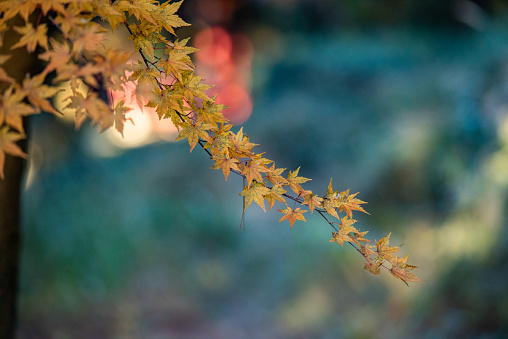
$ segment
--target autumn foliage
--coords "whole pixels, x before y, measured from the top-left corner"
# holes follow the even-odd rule
[[[99,95],[103,90],[123,91],[128,83],[136,83],[135,98],[138,104],[154,108],[160,119],[170,119],[179,131],[177,140],[187,139],[191,153],[198,145],[205,151],[213,162],[212,168],[221,170],[226,180],[232,172],[244,178],[244,187],[240,194],[244,200],[244,211],[254,202],[266,212],[265,199],[271,211],[276,201],[285,206],[277,211],[282,213],[281,222],[288,221],[291,228],[298,221],[306,221],[306,212],[320,214],[333,229],[330,241],[342,245],[349,242],[366,260],[364,268],[377,275],[384,266],[392,275],[406,283],[420,281],[411,271],[417,267],[406,263],[408,257],[398,258],[399,247],[389,245],[390,235],[374,242],[366,238],[367,231],[360,231],[355,225],[353,211],[365,212],[362,201],[348,191],[333,190],[331,179],[324,195],[320,196],[301,186],[310,179],[298,175],[300,168],[284,174],[285,169],[275,167],[275,162],[252,150],[255,146],[241,128],[235,133],[233,127],[222,114],[226,106],[215,103],[215,97],[210,97],[205,93],[211,86],[203,82],[200,75],[196,75],[190,54],[197,50],[187,45],[189,39],[176,39],[175,28],[188,25],[176,13],[183,1],[161,3],[151,0],[79,0],[9,0],[0,2],[0,31],[3,37],[11,27],[13,18],[20,16],[25,25],[12,27],[20,39],[11,49],[24,48],[29,53],[35,53],[46,66],[39,74],[28,74],[22,82],[16,82],[2,66],[9,58],[9,54],[0,55],[0,81],[7,86],[0,99],[0,177],[4,177],[3,170],[6,154],[21,157],[27,156],[15,143],[25,137],[22,121],[23,117],[44,112],[61,115],[51,102],[63,82],[69,82],[72,92],[65,100],[66,108],[74,109],[76,128],[80,127],[86,119],[103,130],[113,127],[121,134],[130,109],[122,99],[112,104]],[[105,48],[104,33],[108,24],[113,33],[121,24],[128,28],[132,42],[142,56],[136,63],[130,63],[132,54],[120,49]],[[58,33],[48,36],[48,27]],[[85,93],[79,89],[84,83],[88,89]]]

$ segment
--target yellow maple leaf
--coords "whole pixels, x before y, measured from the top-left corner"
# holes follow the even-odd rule
[[[282,188],[280,184],[278,184],[273,186],[270,190],[265,196],[269,204],[269,210],[271,210],[274,205],[276,200],[285,204],[286,204],[286,201],[282,195],[283,194],[287,192]]]
[[[216,157],[218,156],[213,156],[212,158],[215,162],[215,164],[210,168],[215,169],[222,169],[225,177],[226,182],[231,169],[235,170],[240,171],[237,164],[238,163],[238,159],[234,158],[230,158],[226,156]]]
[[[22,91],[15,88],[13,84],[0,96],[0,127],[4,122],[8,125],[14,128],[20,132],[20,133],[24,133],[23,122],[22,118],[29,115],[34,114],[39,112],[31,106],[27,104],[22,102],[26,95]]]
[[[71,59],[73,55],[69,46],[66,42],[60,43],[54,39],[50,39],[51,49],[43,53],[39,54],[39,59],[49,62],[45,69],[44,68],[44,73],[48,73],[54,70],[59,68],[68,63]]]
[[[174,35],[175,35],[173,28],[176,28],[184,26],[189,26],[189,24],[184,21],[177,15],[175,15],[176,12],[180,7],[183,0],[178,2],[173,3],[167,2],[161,5],[160,7],[163,11],[158,11],[154,16],[167,31]]]
[[[223,156],[227,157],[231,157],[230,150],[232,146],[230,139],[230,133],[229,131],[232,126],[233,125],[227,124],[222,126],[216,131],[211,144],[207,144],[206,148],[210,148],[210,152],[211,152],[213,156],[217,156],[219,157]]]
[[[175,141],[181,140],[182,139],[187,138],[190,146],[190,153],[194,149],[200,138],[201,138],[208,142],[212,143],[213,141],[207,131],[213,128],[214,126],[210,124],[192,124],[186,123],[181,131]]]
[[[158,10],[158,6],[156,5],[156,1],[152,0],[145,0],[127,1],[118,1],[119,3],[116,7],[120,12],[127,11],[131,15],[135,16],[137,20],[141,21],[144,20],[148,21],[156,26],[156,23],[153,17],[153,13],[154,13]]]
[[[364,238],[364,237],[368,232],[369,231],[365,231],[363,232],[355,232],[352,237],[354,242],[358,245],[361,246],[361,244],[366,243],[370,243],[372,242],[368,239]]]
[[[389,261],[395,259],[396,257],[395,253],[397,253],[399,249],[400,248],[396,247],[389,246],[389,240],[391,233],[386,236],[382,238],[378,241],[376,239],[376,243],[377,249],[376,251],[380,257],[385,259]]]
[[[322,207],[323,201],[323,199],[314,194],[310,191],[305,191],[307,192],[304,196],[303,194],[304,200],[304,202],[302,202],[302,205],[308,205],[312,215],[315,208],[319,208]]]
[[[11,84],[15,82],[15,81],[12,77],[11,78],[3,67],[0,67],[0,81],[2,81]],[[1,55],[0,53],[0,65],[2,65],[12,56],[10,55]],[[1,43],[0,41],[0,45],[1,47]],[[0,40],[1,42],[1,38]]]
[[[19,157],[26,158],[26,154],[22,150],[15,142],[26,137],[22,134],[12,131],[10,131],[8,126],[4,126],[0,128],[0,178],[4,179],[4,171],[5,158],[6,154],[8,154]]]
[[[365,263],[364,268],[366,270],[373,274],[378,275],[380,274],[380,269],[381,263],[377,263],[367,262],[369,263]]]
[[[243,132],[243,127],[237,132],[239,133],[235,134],[231,133],[230,138],[231,143],[238,153],[247,156],[251,155],[252,153],[251,151],[253,147],[257,146],[257,144],[250,143],[248,135],[244,135]]]
[[[42,47],[47,50],[49,48],[48,45],[47,27],[46,24],[39,24],[34,30],[33,23],[27,22],[25,26],[20,27],[18,26],[14,27],[15,31],[22,35],[19,41],[10,48],[13,49],[26,45],[26,50],[30,53],[34,52],[37,46],[38,45]]]
[[[374,245],[364,244],[362,243],[360,246],[360,251],[363,256],[367,258],[368,258],[376,256],[376,252],[372,249],[376,247]]]
[[[303,210],[299,207],[295,209],[290,208],[289,206],[284,209],[279,209],[277,210],[285,215],[278,221],[281,222],[287,219],[290,224],[290,229],[297,220],[306,221],[304,215],[302,214],[307,212],[307,210]]]
[[[253,159],[247,162],[246,163],[242,162],[241,170],[241,174],[244,175],[247,180],[247,186],[250,186],[254,179],[259,182],[263,182],[263,177],[262,179],[261,173],[267,171],[267,167],[265,164],[268,159],[260,158],[258,159]]]
[[[298,172],[299,174],[300,167],[294,171],[290,171],[288,175],[287,182],[290,187],[296,194],[300,194],[300,192],[304,190],[303,189],[300,184],[304,183],[312,179],[310,179],[303,177],[298,177]]]
[[[250,187],[245,186],[243,190],[239,195],[245,197],[244,212],[250,205],[254,201],[266,212],[264,204],[264,197],[270,190],[262,183],[258,182],[254,182]]]
[[[275,168],[275,163],[272,164],[272,165],[267,171],[265,175],[266,179],[274,185],[280,184],[283,185],[287,185],[287,180],[281,175],[283,171],[284,172],[285,168]]]
[[[344,241],[345,242],[353,242],[353,240],[350,234],[348,233],[353,233],[358,231],[352,226],[356,221],[357,220],[350,219],[346,216],[341,219],[341,224],[339,224],[339,231],[337,232],[332,232],[332,237],[329,242],[336,242],[340,245],[343,246]]]
[[[63,89],[58,88],[49,86],[43,84],[45,77],[45,73],[40,73],[33,77],[26,77],[23,81],[21,92],[25,94],[30,103],[35,107],[42,109],[44,111],[52,113],[57,115],[60,114],[53,106],[49,101],[48,98],[51,98]]]
[[[228,121],[221,112],[228,107],[222,104],[215,104],[216,96],[211,99],[214,101],[203,101],[202,107],[197,110],[197,116],[198,122],[211,123],[227,123]]]
[[[65,108],[75,109],[75,123],[76,129],[79,129],[88,116],[91,119],[93,124],[98,124],[102,130],[103,130],[111,126],[114,120],[114,114],[108,104],[98,98],[97,92],[88,92],[86,96],[79,92],[76,92],[64,100],[69,101]]]
[[[129,112],[132,108],[125,106],[125,104],[124,100],[120,100],[115,106],[114,113],[114,122],[115,128],[122,136],[123,138],[123,133],[125,121],[130,120],[132,123],[132,119],[127,119],[125,115],[125,113]]]
[[[126,21],[126,17],[124,11],[117,8],[123,6],[122,1],[115,1],[112,3],[99,1],[94,4],[97,6],[97,13],[110,24],[111,30],[113,31],[118,28],[120,24]]]
[[[183,84],[182,91],[184,96],[192,101],[195,96],[208,101],[212,101],[212,99],[207,96],[203,91],[207,90],[213,86],[205,84],[201,81],[202,76],[196,76],[192,73],[182,72],[182,86]],[[176,85],[175,88],[179,88]]]

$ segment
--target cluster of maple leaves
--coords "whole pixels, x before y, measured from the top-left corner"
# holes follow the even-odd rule
[[[299,168],[283,176],[284,169],[275,167],[274,162],[252,151],[255,146],[241,128],[236,134],[231,131],[233,127],[221,113],[226,107],[215,103],[215,97],[211,98],[204,92],[210,88],[195,72],[190,55],[197,50],[187,45],[188,39],[171,41],[163,35],[163,29],[175,36],[174,28],[189,25],[175,14],[183,1],[161,3],[151,0],[9,0],[0,2],[0,45],[10,28],[11,19],[20,16],[26,25],[12,27],[20,39],[10,49],[25,48],[28,53],[36,53],[38,58],[47,64],[41,73],[26,76],[21,83],[12,78],[2,65],[11,55],[0,55],[0,81],[9,85],[0,98],[0,174],[3,178],[5,154],[27,157],[15,142],[25,137],[22,117],[44,111],[59,114],[51,102],[62,82],[69,82],[72,92],[66,99],[67,108],[74,109],[77,129],[87,118],[103,130],[114,126],[121,134],[129,109],[121,99],[113,106],[99,97],[100,89],[122,91],[128,82],[136,82],[135,96],[138,104],[153,107],[160,118],[169,118],[179,130],[177,140],[187,139],[191,152],[198,143],[214,162],[212,169],[221,169],[226,180],[231,172],[244,177],[244,187],[240,195],[244,197],[244,212],[254,201],[265,211],[265,199],[271,210],[277,200],[284,205],[280,221],[288,220],[290,227],[298,220],[305,221],[304,212],[318,212],[333,228],[331,241],[340,244],[349,243],[367,259],[364,268],[373,274],[379,274],[381,266],[387,268],[393,276],[406,282],[421,281],[410,271],[417,267],[406,263],[407,257],[399,258],[396,254],[400,248],[389,246],[389,235],[373,243],[364,236],[369,232],[354,228],[353,211],[365,212],[361,206],[364,202],[348,191],[333,191],[331,179],[325,196],[320,197],[300,185],[311,179],[299,176]],[[123,50],[102,48],[105,30],[95,19],[109,23],[113,32],[122,24],[129,30],[131,39],[143,58],[136,64],[129,64],[132,54]],[[48,25],[55,27],[60,34],[48,37]],[[86,94],[78,89],[83,82],[89,88]],[[34,24],[33,13],[40,13]],[[296,206],[307,206],[308,210]],[[128,77],[126,71],[133,72]]]

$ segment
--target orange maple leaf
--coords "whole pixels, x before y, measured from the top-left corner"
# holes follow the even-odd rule
[[[357,193],[349,195],[349,190],[339,193],[340,199],[338,204],[339,212],[345,211],[348,216],[352,218],[352,211],[355,210],[363,212],[367,214],[370,214],[364,210],[359,204],[363,204],[367,203],[354,197],[359,193]]]
[[[406,264],[408,256],[401,258],[396,258],[393,260],[391,260],[392,267],[389,272],[395,277],[401,280],[408,286],[408,282],[422,282],[417,276],[409,271],[418,267],[416,266]]]
[[[290,229],[296,221],[297,220],[306,221],[304,215],[303,217],[303,213],[307,212],[307,210],[303,210],[299,207],[295,209],[290,208],[289,206],[284,209],[279,209],[277,210],[285,215],[278,221],[281,222],[284,220],[288,220],[289,224],[290,222]]]

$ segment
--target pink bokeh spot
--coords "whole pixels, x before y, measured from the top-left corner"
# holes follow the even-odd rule
[[[221,27],[212,27],[203,30],[196,35],[195,40],[195,47],[200,50],[196,53],[196,66],[198,74],[204,74],[204,78],[207,83],[215,86],[207,92],[210,97],[217,94],[217,98],[216,103],[226,105],[230,107],[223,111],[224,116],[234,124],[241,124],[248,120],[252,112],[253,104],[250,89],[251,66],[253,54],[253,49],[250,41],[246,36],[238,34],[234,36]]]

